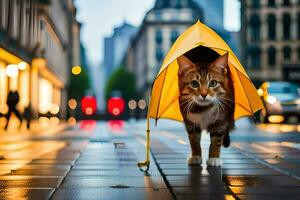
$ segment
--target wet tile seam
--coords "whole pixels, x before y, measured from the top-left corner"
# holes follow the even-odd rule
[[[64,182],[66,178],[70,173],[72,169],[75,165],[78,159],[81,157],[82,153],[83,152],[85,151],[88,145],[86,145],[82,150],[81,148],[79,155],[74,161],[71,165],[65,176],[63,178],[59,185],[55,188],[52,189],[54,189],[49,198],[50,199],[52,199],[54,196],[57,190],[58,189],[61,187]]]
[[[233,148],[237,149],[240,152],[247,157],[250,158],[254,160],[260,164],[265,166],[272,170],[276,171],[283,174],[294,178],[298,180],[300,180],[300,177],[289,172],[285,170],[283,170],[278,167],[273,166],[273,165],[268,163],[262,159],[258,157],[252,153],[250,153],[240,148],[241,147],[234,146]]]
[[[156,159],[156,158],[153,152],[152,153],[152,149],[150,147],[150,152],[154,162],[164,181],[171,194],[175,200],[177,199],[175,193],[175,192],[169,182],[166,175],[164,175],[163,171]]]

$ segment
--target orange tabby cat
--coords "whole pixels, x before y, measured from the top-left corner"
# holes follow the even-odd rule
[[[224,55],[212,60],[212,62],[208,62],[210,55],[203,55],[196,51],[196,52],[180,56],[177,60],[179,67],[178,76],[178,80],[180,92],[179,100],[180,104],[180,109],[183,116],[191,147],[191,155],[188,159],[188,164],[202,164],[201,145],[200,147],[201,130],[207,130],[210,134],[211,142],[209,150],[209,158],[207,161],[207,165],[212,166],[218,166],[222,165],[220,157],[220,151],[221,145],[228,147],[230,144],[229,132],[234,128],[234,93],[233,86],[228,67],[228,54]],[[186,57],[188,55],[195,60],[198,62],[193,62]],[[203,50],[208,50],[204,47],[199,47]],[[201,59],[201,55],[206,61]]]

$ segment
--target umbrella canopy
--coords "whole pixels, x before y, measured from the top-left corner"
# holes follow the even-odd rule
[[[234,118],[237,119],[244,116],[251,116],[257,111],[263,108],[263,105],[255,87],[252,83],[243,67],[231,49],[221,37],[211,29],[199,21],[180,35],[169,51],[155,80],[154,79],[148,113],[148,118],[150,117],[155,119],[164,118],[172,119],[180,121],[184,121],[180,111],[179,102],[178,70],[179,68],[177,61],[178,57],[195,48],[201,46],[207,47],[222,55],[228,52],[228,63],[234,88],[235,100],[235,107]]]
[[[197,20],[197,23],[190,27],[182,34],[180,36],[173,45],[168,53],[156,78],[153,83],[148,111],[147,120],[146,145],[146,160],[138,163],[139,168],[146,167],[146,171],[148,171],[150,163],[150,131],[149,118],[153,118],[157,120],[160,118],[165,118],[183,121],[182,115],[180,111],[179,100],[178,71],[179,67],[177,61],[178,57],[197,47],[201,46],[209,48],[220,55],[228,54],[228,65],[234,89],[235,105],[234,118],[237,119],[244,116],[251,116],[257,111],[263,108],[263,105],[255,87],[252,83],[243,67],[231,49],[221,37],[211,29]]]

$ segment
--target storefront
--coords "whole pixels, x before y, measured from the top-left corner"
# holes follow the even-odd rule
[[[20,97],[20,100],[18,105],[18,109],[23,112],[25,107],[29,106],[30,96],[30,65],[18,57],[12,54],[1,48],[0,49],[0,112],[4,115],[8,109],[6,105],[7,96],[10,91],[17,91]]]
[[[37,58],[33,59],[31,63],[27,63],[20,58],[10,53],[2,48],[0,48],[0,111],[2,114],[6,114],[8,110],[6,103],[9,91],[17,91],[20,97],[20,100],[18,104],[17,108],[22,114],[24,111],[24,109],[30,105],[33,113],[33,117],[36,118],[44,114],[53,115],[53,116],[58,114],[60,110],[61,100],[61,90],[63,89],[64,85],[57,76],[47,68],[47,63],[45,59],[41,58]]]

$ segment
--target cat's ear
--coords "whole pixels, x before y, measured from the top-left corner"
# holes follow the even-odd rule
[[[179,68],[178,72],[178,76],[182,76],[188,71],[191,69],[195,69],[196,67],[193,62],[191,62],[188,58],[183,55],[181,55],[181,56],[177,58],[177,60]]]
[[[222,73],[227,74],[228,68],[228,53],[225,54],[221,56],[210,65],[212,68],[217,70],[221,72]]]

